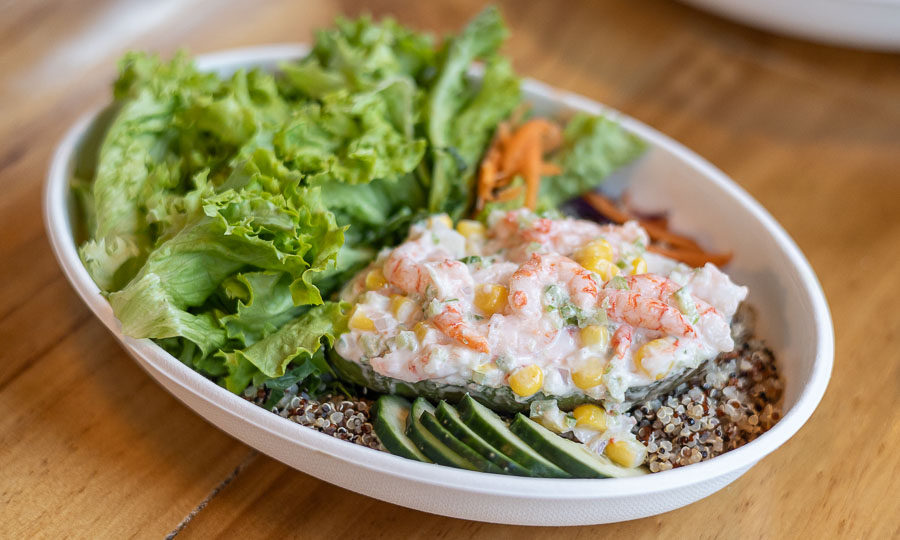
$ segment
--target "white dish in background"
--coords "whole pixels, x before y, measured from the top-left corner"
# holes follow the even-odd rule
[[[886,51],[900,51],[900,0],[681,0],[684,2],[734,20],[774,32],[831,44]]]
[[[251,446],[299,470],[348,489],[389,502],[437,514],[474,520],[525,525],[579,525],[623,521],[658,514],[689,504],[722,489],[787,440],[806,422],[825,392],[833,363],[833,333],[829,310],[819,284],[807,261],[789,236],[759,204],[715,167],[663,134],[585,98],[550,88],[540,82],[523,81],[524,96],[542,113],[562,113],[576,110],[608,114],[648,142],[648,152],[638,161],[612,177],[612,185],[628,183],[633,201],[644,208],[669,210],[674,228],[693,234],[705,244],[736,253],[728,270],[736,282],[750,286],[750,301],[760,312],[759,334],[765,337],[777,356],[786,381],[785,416],[770,431],[745,446],[700,464],[635,478],[617,479],[534,479],[473,472],[417,462],[348,443],[288,421],[221,388],[184,365],[148,339],[134,339],[123,335],[110,307],[79,260],[73,234],[69,180],[79,152],[98,140],[104,118],[97,113],[88,115],[71,128],[55,152],[45,186],[44,201],[45,221],[50,242],[63,271],[79,295],[137,362],[166,389],[213,424]],[[278,62],[299,57],[308,49],[296,44],[227,51],[198,58],[198,66],[226,74],[240,67],[258,66],[272,70]]]

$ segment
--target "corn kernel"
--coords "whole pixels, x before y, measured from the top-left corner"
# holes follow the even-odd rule
[[[578,369],[572,373],[573,382],[579,389],[586,390],[595,387],[601,384],[605,369],[605,364],[600,358],[589,358],[587,362]]]
[[[619,268],[613,263],[604,259],[592,257],[578,261],[583,267],[599,275],[599,276],[603,282],[608,281],[619,274],[620,272]]]
[[[582,329],[580,334],[583,346],[592,348],[601,351],[606,349],[609,343],[609,332],[606,325],[588,325]]]
[[[543,382],[543,372],[539,366],[533,364],[516,369],[509,377],[509,384],[513,392],[521,397],[528,397],[533,395],[541,389]]]
[[[358,304],[351,314],[348,324],[350,328],[363,331],[373,331],[376,329],[373,321],[359,309]]]
[[[579,262],[580,258],[591,258],[595,260],[600,259],[612,262],[615,256],[613,248],[609,242],[602,238],[591,241],[582,246],[575,252],[574,259]]]
[[[495,284],[480,285],[476,292],[474,300],[474,305],[479,309],[489,315],[502,311],[507,304],[508,290],[506,286]]]
[[[446,214],[440,214],[429,217],[427,223],[429,228],[433,228],[439,223],[443,225],[447,228],[452,229],[453,227],[452,219]]]
[[[391,308],[396,319],[400,321],[405,321],[409,319],[416,310],[416,304],[409,298],[403,295],[396,294],[391,296]]]
[[[368,290],[377,290],[387,285],[387,281],[381,268],[376,267],[367,273],[365,279],[365,285]]]
[[[473,220],[462,220],[456,225],[456,230],[463,236],[467,238],[474,237],[479,237],[485,235],[485,226],[480,222]]]
[[[582,404],[574,409],[573,414],[576,420],[576,426],[591,429],[601,432],[607,430],[607,415],[605,410],[597,405],[589,404]]]
[[[647,263],[645,259],[641,257],[636,257],[631,263],[631,275],[645,274],[648,270]]]
[[[420,341],[424,341],[427,336],[430,329],[431,328],[429,324],[423,321],[420,321],[414,325],[413,330],[416,335]]]
[[[611,439],[605,448],[606,455],[613,461],[622,466],[632,468],[640,466],[645,460],[647,453],[646,447],[637,440],[627,439]]]
[[[671,338],[660,338],[651,341],[640,347],[634,356],[635,365],[641,370],[649,376],[659,380],[663,378],[671,367],[674,361],[674,345]]]

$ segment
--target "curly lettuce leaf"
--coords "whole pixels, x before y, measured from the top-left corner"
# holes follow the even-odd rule
[[[510,63],[505,58],[495,57],[487,63],[483,80],[477,92],[456,114],[453,121],[449,149],[452,149],[457,169],[453,181],[449,182],[447,188],[438,188],[436,184],[432,183],[432,193],[436,189],[446,189],[449,194],[441,209],[456,217],[462,214],[469,206],[473,198],[473,191],[476,167],[498,124],[508,116],[521,100],[520,81],[514,72]]]
[[[412,128],[413,88],[408,80],[398,79],[386,83],[371,91],[354,94],[339,92],[325,96],[322,103],[312,103],[302,107],[282,130],[275,134],[273,142],[276,154],[288,168],[302,173],[311,185],[337,182],[361,184],[377,179],[394,179],[415,169],[422,158],[426,145],[425,140],[413,137]]]
[[[571,118],[564,129],[564,145],[557,160],[563,170],[562,174],[543,178],[540,187],[539,208],[555,208],[567,201],[599,186],[610,173],[640,156],[647,146],[640,138],[632,134],[610,119],[600,116],[578,113]]]
[[[124,333],[133,337],[167,338],[181,336],[197,344],[205,356],[223,345],[225,332],[221,327],[213,333],[207,317],[203,328],[215,335],[207,339],[199,339],[194,330],[197,322],[188,309],[203,305],[229,276],[246,267],[288,274],[292,280],[288,286],[293,303],[297,305],[322,303],[321,295],[313,282],[316,275],[335,263],[338,251],[343,242],[343,229],[337,226],[332,215],[322,209],[316,188],[298,188],[285,195],[249,190],[223,192],[205,201],[204,214],[154,250],[133,281],[123,289],[108,296],[114,312],[122,323]]]
[[[305,308],[294,304],[290,289],[291,279],[290,274],[281,272],[251,272],[237,274],[223,281],[222,287],[227,297],[236,301],[235,311],[219,318],[228,338],[239,341],[243,346],[249,346],[263,339],[290,320],[300,315]]]
[[[106,292],[117,291],[130,280],[161,236],[170,236],[189,221],[178,215],[192,216],[190,209],[172,211],[182,200],[191,183],[198,184],[197,176],[228,170],[230,156],[262,129],[278,122],[287,112],[285,101],[278,95],[273,76],[259,71],[239,71],[228,81],[220,80],[214,73],[200,73],[186,56],[179,54],[169,62],[162,62],[156,57],[130,52],[122,61],[115,91],[119,111],[109,128],[100,150],[93,188],[93,237],[81,250],[82,258],[98,285]]]
[[[461,189],[454,193],[453,186],[466,179],[480,153],[468,151],[475,147],[481,149],[497,123],[489,124],[492,118],[503,119],[517,105],[519,97],[517,81],[506,63],[494,58],[508,32],[497,9],[491,5],[471,21],[461,33],[447,42],[438,57],[437,75],[428,92],[425,109],[426,125],[431,163],[429,185],[429,210],[433,212],[443,211],[449,208],[456,214],[460,214],[468,200],[468,190]],[[468,78],[468,70],[475,59],[491,59],[480,93],[476,93],[475,86]],[[472,120],[472,124],[463,124],[464,119]],[[458,200],[461,193],[467,198]],[[464,142],[471,138],[469,145]]]
[[[432,37],[405,28],[389,18],[376,22],[367,16],[354,20],[337,18],[334,28],[318,30],[313,50],[307,58],[295,63],[287,63],[281,66],[284,77],[283,87],[287,94],[319,100],[331,93],[341,90],[348,90],[352,92],[368,90],[387,78],[407,77],[412,81],[420,79],[433,67],[435,54]]]
[[[259,382],[284,376],[289,365],[302,363],[313,356],[320,348],[324,342],[331,346],[336,337],[345,331],[347,318],[345,307],[338,303],[329,302],[312,308],[304,314],[288,323],[280,329],[246,349],[220,353],[216,356],[221,358],[228,371],[224,381],[227,388],[234,392],[241,392],[256,377]]]

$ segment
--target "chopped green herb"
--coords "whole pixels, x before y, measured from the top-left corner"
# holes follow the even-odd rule
[[[699,314],[696,307],[696,303],[691,293],[690,285],[686,285],[674,293],[673,297],[675,298],[678,308],[685,316],[690,324],[694,325],[699,322]]]

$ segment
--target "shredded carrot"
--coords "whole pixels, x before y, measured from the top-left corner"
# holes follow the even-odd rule
[[[642,218],[641,221],[643,223],[658,227],[663,229],[668,230],[668,217],[664,216],[655,216],[648,218]]]
[[[478,192],[478,200],[480,205],[482,201],[491,201],[493,186],[496,180],[496,165],[494,161],[486,159],[481,164],[479,169]]]
[[[523,186],[513,186],[504,189],[498,192],[494,199],[495,200],[500,202],[504,202],[515,199],[521,196],[523,190]]]
[[[723,254],[719,254],[696,250],[669,248],[662,247],[658,245],[650,245],[647,249],[651,252],[656,253],[674,259],[694,267],[699,267],[709,262],[718,266],[722,266],[728,263],[732,257],[732,253]]]
[[[517,175],[521,175],[525,181],[525,204],[532,209],[536,208],[542,175],[554,175],[562,172],[558,165],[543,161],[544,155],[562,142],[562,129],[552,121],[541,118],[535,118],[524,123],[516,129],[512,129],[510,122],[502,122],[498,125],[493,139],[479,167],[476,209],[482,209],[486,201],[499,200],[499,193],[495,195],[495,191],[503,189],[504,200],[511,200],[521,194],[522,189],[511,189],[507,187]]]
[[[541,153],[541,147],[537,144],[532,144],[527,149],[523,161],[521,169],[526,185],[526,194],[525,205],[532,210],[536,209],[540,183]]]
[[[534,145],[542,146],[543,140],[553,141],[557,138],[561,138],[559,126],[545,119],[537,118],[528,121],[518,128],[510,137],[504,149],[504,155],[501,164],[502,171],[510,171],[517,169],[529,148]]]
[[[694,241],[689,238],[674,233],[648,220],[643,220],[637,219],[626,211],[622,210],[610,200],[595,192],[584,194],[583,198],[597,211],[613,221],[620,224],[630,220],[637,220],[653,240],[664,242],[676,247],[700,251],[701,247]]]
[[[496,141],[499,147],[502,148],[507,144],[511,134],[511,128],[509,122],[500,122],[497,127],[496,137]]]
[[[680,261],[695,267],[701,266],[707,262],[712,262],[717,265],[725,265],[730,259],[732,254],[717,254],[704,251],[695,241],[685,236],[671,232],[667,228],[649,220],[637,220],[646,231],[653,241],[665,243],[672,247],[662,247],[656,244],[648,246],[648,250]],[[621,209],[613,202],[597,193],[592,192],[584,195],[583,199],[602,215],[619,224],[636,218],[623,209]]]
[[[617,224],[624,223],[633,218],[629,214],[621,210],[611,201],[605,197],[595,192],[589,192],[584,194],[582,198],[592,207],[598,212]]]
[[[644,220],[638,220],[641,225],[652,239],[660,242],[664,242],[674,247],[702,252],[702,248],[693,240],[684,236],[673,233],[663,228]]]
[[[541,166],[540,172],[541,176],[550,176],[562,174],[562,170],[560,166],[554,163],[544,162]]]

